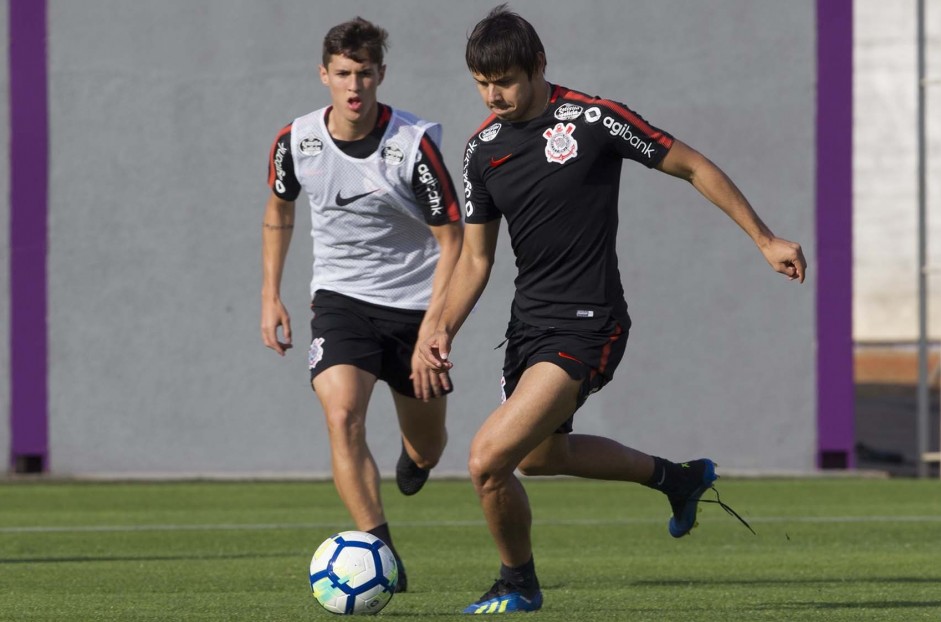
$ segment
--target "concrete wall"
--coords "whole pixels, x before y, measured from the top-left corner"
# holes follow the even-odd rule
[[[50,467],[57,474],[254,474],[327,473],[329,448],[317,402],[308,387],[305,351],[310,244],[306,212],[301,210],[282,290],[293,317],[297,346],[284,360],[263,348],[258,334],[260,230],[268,149],[278,127],[328,101],[316,76],[321,40],[328,27],[360,13],[390,29],[391,42],[381,100],[445,122],[445,161],[458,179],[463,141],[487,115],[462,64],[465,34],[496,0],[444,3],[428,0],[376,3],[363,0],[326,1],[174,0],[147,3],[118,0],[49,0],[50,124]],[[812,469],[815,449],[814,300],[812,285],[797,286],[774,274],[744,234],[685,184],[628,163],[622,179],[621,270],[635,326],[615,384],[590,399],[576,419],[576,430],[607,434],[647,451],[676,458],[710,455],[729,469]],[[801,242],[814,270],[814,1],[722,0],[705,4],[688,0],[630,5],[610,0],[577,3],[518,0],[512,6],[534,23],[548,49],[550,81],[622,100],[668,131],[707,154],[730,174],[776,233]],[[498,351],[512,293],[513,261],[505,234],[491,284],[454,346],[456,392],[450,402],[451,441],[439,472],[463,473],[471,436],[498,399],[502,351]],[[383,472],[392,470],[399,448],[388,390],[378,386],[370,413],[370,440]]]
[[[855,0],[854,13],[854,339],[858,341],[913,341],[918,334],[917,189],[917,58],[916,1],[884,2],[880,0]],[[929,334],[934,341],[941,338],[941,219],[937,217],[941,206],[941,3],[928,1],[926,5],[926,54],[927,76],[933,80],[927,89],[928,202],[929,224]]]

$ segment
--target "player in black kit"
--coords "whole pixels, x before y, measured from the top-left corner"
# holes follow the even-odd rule
[[[624,352],[630,324],[616,259],[617,204],[621,163],[626,158],[688,181],[748,234],[774,270],[803,282],[806,266],[800,245],[774,236],[727,176],[701,154],[659,129],[619,102],[590,96],[545,81],[546,54],[538,35],[528,22],[501,5],[475,27],[467,43],[466,62],[482,98],[492,114],[467,143],[464,160],[465,242],[451,281],[436,333],[419,347],[423,358],[442,373],[451,368],[451,342],[490,279],[501,216],[506,218],[518,269],[504,364],[504,402],[488,417],[472,441],[469,460],[470,474],[501,558],[500,577],[489,591],[464,612],[482,614],[538,610],[542,604],[530,539],[531,513],[526,493],[513,471],[518,468],[526,475],[564,475],[641,483],[665,493],[674,513],[668,525],[671,536],[682,537],[694,527],[698,502],[717,478],[712,460],[700,459],[678,464],[637,451],[608,438],[571,433],[574,413],[590,395],[608,383]]]

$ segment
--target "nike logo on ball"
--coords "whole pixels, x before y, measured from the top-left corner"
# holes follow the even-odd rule
[[[340,193],[338,192],[335,200],[337,205],[342,207],[352,203],[359,199],[367,196],[377,191],[378,189],[349,197],[342,197]]]
[[[512,153],[497,159],[491,157],[490,162],[490,167],[495,167],[499,166],[507,161],[512,155]]]

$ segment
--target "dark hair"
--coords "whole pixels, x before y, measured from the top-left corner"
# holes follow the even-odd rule
[[[525,71],[531,79],[540,62],[537,54],[542,53],[545,59],[545,52],[542,42],[532,25],[516,13],[509,10],[507,4],[501,4],[490,11],[486,18],[478,23],[468,38],[465,57],[468,69],[475,73],[488,77],[501,75],[517,67]]]
[[[323,41],[322,60],[326,68],[332,55],[342,55],[361,63],[369,61],[381,66],[383,62],[383,55],[388,46],[387,42],[388,34],[386,30],[360,17],[353,19],[335,26],[329,30]],[[365,49],[366,58],[361,58],[359,53]]]

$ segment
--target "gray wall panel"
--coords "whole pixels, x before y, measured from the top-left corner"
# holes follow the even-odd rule
[[[282,290],[294,322],[296,348],[283,360],[262,347],[258,334],[260,229],[268,149],[278,127],[328,101],[315,73],[326,28],[358,13],[386,27],[392,36],[382,100],[444,122],[446,162],[458,180],[464,140],[487,115],[463,66],[464,35],[494,2],[450,3],[414,0],[391,3],[220,0],[145,2],[51,0],[50,7],[51,193],[50,197],[51,467],[58,473],[164,474],[321,473],[329,471],[328,446],[317,402],[308,387],[304,342],[308,339],[309,223],[302,205]],[[724,467],[812,469],[814,451],[813,288],[797,287],[772,274],[744,234],[686,185],[628,163],[623,176],[621,239],[622,274],[636,324],[616,383],[590,399],[577,419],[577,430],[603,433],[667,457],[713,454]],[[550,80],[623,101],[716,160],[737,181],[775,232],[801,241],[813,262],[814,3],[810,2],[664,2],[625,9],[613,0],[580,3],[519,1],[512,5],[535,24],[548,48]],[[455,345],[457,392],[451,397],[450,444],[439,470],[463,474],[470,438],[499,395],[502,333],[512,292],[513,262],[504,230],[493,281]],[[388,390],[378,386],[370,414],[370,437],[382,470],[390,472],[399,449]]]

